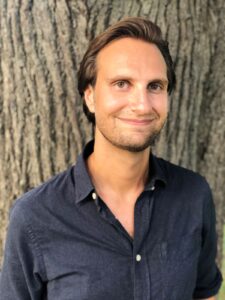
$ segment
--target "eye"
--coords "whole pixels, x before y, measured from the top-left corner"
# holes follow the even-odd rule
[[[148,86],[148,90],[153,91],[157,92],[155,91],[160,91],[164,89],[164,87],[162,83],[158,82],[151,82]]]
[[[114,85],[120,89],[124,89],[128,87],[129,86],[129,82],[125,80],[120,80],[116,82],[115,83]]]

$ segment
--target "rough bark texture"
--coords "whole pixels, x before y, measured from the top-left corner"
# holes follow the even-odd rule
[[[125,1],[115,0],[108,1],[78,0],[0,0],[0,167],[1,171],[0,186],[0,258],[2,254],[5,232],[8,222],[8,213],[13,200],[26,191],[44,181],[73,163],[85,142],[92,136],[92,130],[82,113],[82,103],[76,88],[77,81],[76,74],[80,60],[88,44],[88,41],[110,24],[126,16],[145,16],[158,23],[169,41],[171,51],[175,62],[178,82],[176,90],[170,101],[171,111],[168,122],[161,136],[155,151],[163,157],[199,172],[207,178],[213,190],[217,209],[219,241],[219,261],[221,256],[222,226],[224,222],[225,203],[224,199],[225,189],[224,179],[225,175],[225,96],[224,92],[225,76],[224,70],[225,60],[225,4],[223,0],[194,1],[170,0],[129,0]]]

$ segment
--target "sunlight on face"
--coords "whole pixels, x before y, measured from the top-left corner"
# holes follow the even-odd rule
[[[167,69],[166,64],[162,55],[158,48],[154,45],[137,39],[129,38],[123,38],[112,42],[100,51],[97,58],[97,79],[94,87],[88,87],[85,95],[89,95],[87,103],[90,109],[95,115],[96,122],[95,135],[96,141],[102,139],[106,140],[114,146],[133,152],[142,151],[151,145],[161,130],[167,117],[168,101],[167,86],[168,88]]]

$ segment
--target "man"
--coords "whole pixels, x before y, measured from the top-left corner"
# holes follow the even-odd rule
[[[95,125],[95,139],[86,146],[76,165],[37,188],[29,192],[17,201],[11,213],[0,288],[1,299],[7,300],[46,299],[73,300],[77,299],[104,300],[164,300],[214,299],[223,279],[215,263],[216,249],[215,214],[210,189],[204,178],[197,174],[158,158],[150,152],[150,148],[166,121],[168,108],[168,94],[174,89],[175,81],[173,66],[167,44],[162,38],[160,29],[148,20],[140,18],[127,18],[110,27],[91,43],[81,63],[79,74],[79,92],[84,98],[84,109],[88,117]]]

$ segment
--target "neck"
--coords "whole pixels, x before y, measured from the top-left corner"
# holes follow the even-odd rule
[[[108,191],[118,195],[123,198],[130,194],[138,194],[142,192],[144,188],[148,176],[149,168],[149,157],[150,147],[141,152],[135,153],[120,149],[112,144],[105,140],[101,141],[100,143],[98,139],[95,142],[94,149],[93,153],[89,157],[87,163],[90,174],[95,187],[98,193],[103,195]]]

